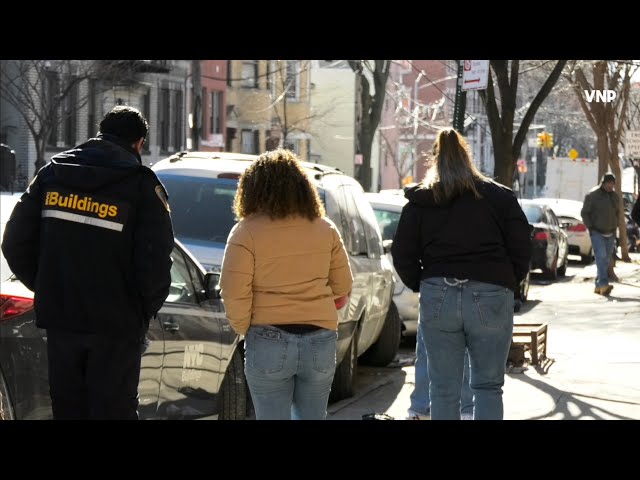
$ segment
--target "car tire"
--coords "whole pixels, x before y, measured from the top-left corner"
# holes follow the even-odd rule
[[[358,358],[357,347],[357,324],[351,338],[351,342],[345,355],[341,362],[337,365],[332,384],[330,393],[329,402],[335,402],[347,398],[352,397],[354,394],[357,375]]]
[[[368,365],[384,367],[393,361],[398,353],[402,330],[402,322],[397,308],[394,302],[391,302],[385,320],[383,327],[376,342],[362,355],[362,361]]]
[[[243,420],[247,418],[247,409],[249,392],[244,373],[244,361],[240,345],[235,351],[230,361],[218,395],[219,403],[219,412],[218,419],[223,420]]]
[[[552,281],[556,281],[558,278],[558,264],[559,260],[557,252],[554,259],[552,263],[551,268],[547,269],[546,268],[543,270],[544,276],[548,279]]]
[[[5,381],[2,373],[0,370],[0,421],[5,420],[14,420],[15,418],[13,409],[9,397],[7,385]]]
[[[562,265],[557,269],[557,276],[562,277],[566,276],[566,273],[568,265],[568,252],[564,257]]]

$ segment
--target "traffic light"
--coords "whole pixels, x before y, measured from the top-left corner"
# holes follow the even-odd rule
[[[553,148],[554,144],[553,135],[552,133],[548,133],[546,134],[545,143],[545,147],[548,148]]]

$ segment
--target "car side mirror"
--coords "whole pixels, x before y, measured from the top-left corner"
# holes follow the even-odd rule
[[[211,272],[206,273],[204,281],[205,285],[205,292],[206,298],[211,299],[221,299],[219,282],[220,278],[220,273]]]
[[[384,253],[390,253],[393,242],[393,240],[389,239],[387,240],[383,240],[383,245]]]

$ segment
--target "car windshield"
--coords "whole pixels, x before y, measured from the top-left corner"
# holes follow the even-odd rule
[[[541,207],[533,205],[522,205],[522,209],[526,215],[527,219],[530,224],[542,222],[542,211]]]
[[[230,231],[236,222],[232,207],[238,184],[238,180],[167,174],[159,172],[158,176],[168,191],[174,232],[178,239],[186,243],[192,240],[226,243]],[[318,189],[321,202],[325,203],[325,195],[323,189]]]
[[[373,209],[382,234],[383,240],[393,240],[397,229],[401,213],[402,212],[395,212],[387,210],[374,206]]]
[[[168,192],[174,232],[181,241],[198,240],[225,243],[231,229],[235,225],[236,221],[232,208],[238,181],[234,179],[224,179],[177,175],[159,173],[158,175]]]

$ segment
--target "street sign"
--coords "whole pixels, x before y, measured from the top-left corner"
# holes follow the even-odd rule
[[[579,156],[579,152],[576,150],[572,148],[569,152],[569,157],[573,160],[574,160]]]
[[[464,60],[463,78],[462,85],[462,91],[473,90],[483,90],[487,88],[489,71],[489,60]]]
[[[631,130],[626,132],[625,141],[625,156],[632,158],[640,158],[640,130]]]

